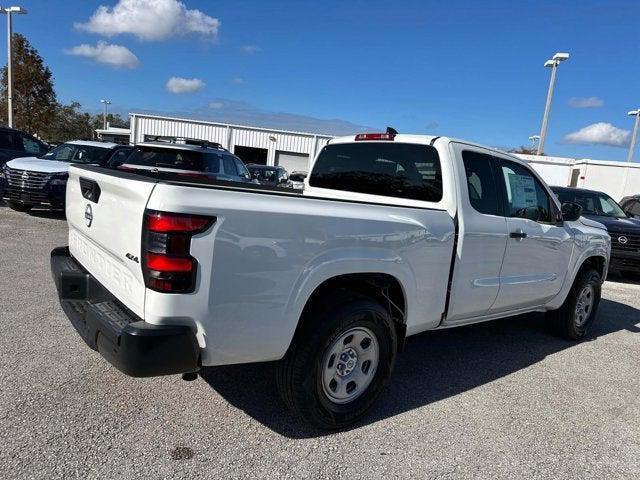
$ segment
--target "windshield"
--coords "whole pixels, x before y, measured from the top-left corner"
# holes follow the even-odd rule
[[[62,144],[40,157],[41,159],[61,161],[72,163],[86,163],[84,164],[94,163],[98,164],[105,160],[110,151],[110,148],[73,144]]]
[[[264,181],[275,182],[277,177],[276,170],[274,169],[254,169],[248,168],[253,178],[259,181]]]
[[[149,167],[166,168],[212,173],[220,173],[220,162],[222,155],[216,152],[207,152],[165,148],[143,147],[136,147],[125,163],[128,165],[136,165]]]
[[[561,202],[561,203],[570,202],[576,203],[582,206],[584,215],[590,215],[603,216],[617,218],[626,218],[627,216],[618,204],[610,197],[603,193],[574,190],[554,190],[554,192]]]

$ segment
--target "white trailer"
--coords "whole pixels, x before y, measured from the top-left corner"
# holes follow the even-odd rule
[[[516,156],[528,162],[535,171],[544,179],[547,184],[555,186],[568,186],[570,182],[571,172],[576,160],[571,158],[541,156],[533,155],[517,154]]]
[[[640,164],[621,162],[597,160],[582,160],[575,163],[573,167],[569,186],[573,186],[605,192],[619,202],[623,197],[640,193]]]
[[[516,156],[528,162],[541,176],[549,185],[578,187],[605,192],[617,201],[626,196],[640,193],[640,164],[605,160],[577,159],[517,154]]]

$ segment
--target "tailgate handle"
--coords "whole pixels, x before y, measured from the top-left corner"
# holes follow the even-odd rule
[[[86,199],[94,203],[98,203],[100,197],[101,191],[99,186],[97,182],[93,180],[81,177],[79,180],[82,196]]]

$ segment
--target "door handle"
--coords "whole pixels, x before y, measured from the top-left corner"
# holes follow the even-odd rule
[[[510,233],[510,238],[521,239],[523,239],[527,237],[527,233],[522,231],[523,230],[517,230],[519,231],[511,232]]]
[[[94,203],[98,203],[100,197],[101,191],[99,186],[97,182],[93,180],[81,177],[80,177],[79,181],[81,190],[81,193],[84,198]]]

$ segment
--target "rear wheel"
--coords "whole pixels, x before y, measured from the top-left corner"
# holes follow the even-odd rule
[[[549,313],[560,334],[566,338],[573,340],[577,340],[585,337],[589,329],[595,320],[601,296],[601,278],[599,274],[595,269],[588,268],[581,271],[576,278],[572,287],[563,305],[557,310]]]
[[[358,420],[373,404],[391,375],[396,355],[396,334],[392,319],[384,308],[371,298],[358,295],[312,309],[308,314],[312,318],[305,318],[301,331],[297,333],[288,352],[278,366],[277,381],[280,392],[285,402],[295,414],[317,427],[324,429],[342,428]]]
[[[30,211],[33,207],[33,205],[22,204],[13,202],[8,202],[8,206],[13,210],[21,212],[26,212]]]

